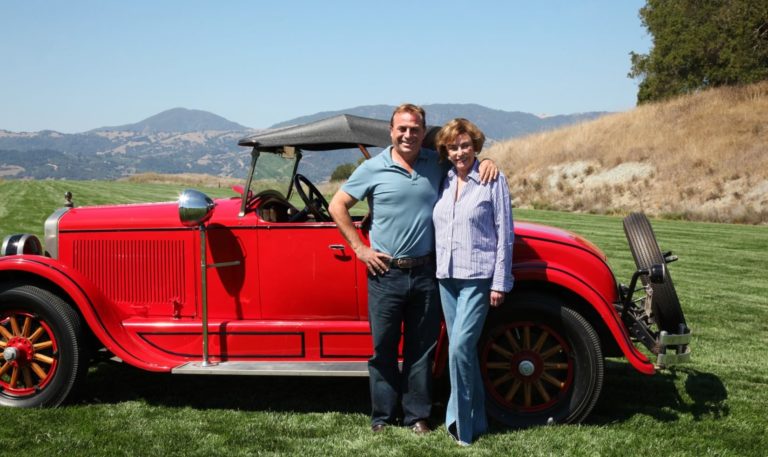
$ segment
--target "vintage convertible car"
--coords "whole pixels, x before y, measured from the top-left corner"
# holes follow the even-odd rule
[[[187,190],[176,202],[89,207],[76,207],[71,199],[44,222],[44,244],[31,234],[10,235],[3,240],[0,278],[0,405],[20,407],[55,406],[61,404],[86,375],[89,362],[97,350],[144,370],[201,375],[303,375],[367,376],[367,360],[372,354],[367,312],[366,271],[328,216],[326,199],[308,179],[297,172],[301,156],[357,147],[368,157],[368,148],[390,144],[388,122],[344,115],[307,124],[262,132],[238,143],[251,148],[251,165],[245,185],[233,187],[237,195],[213,201],[199,191]],[[604,357],[624,357],[633,368],[645,374],[688,359],[690,335],[666,265],[676,257],[660,251],[647,217],[633,213],[623,223],[638,269],[627,286],[618,284],[603,253],[586,239],[564,230],[525,222],[515,223],[514,263],[515,287],[504,306],[490,312],[479,348],[489,413],[501,423],[516,427],[582,421],[597,401],[604,381]],[[433,373],[439,378],[447,373],[445,352],[448,342],[444,331],[438,344]],[[364,240],[368,231],[361,215],[354,218]],[[286,187],[276,190],[279,176],[286,176]],[[424,144],[430,147],[435,132],[433,127]]]

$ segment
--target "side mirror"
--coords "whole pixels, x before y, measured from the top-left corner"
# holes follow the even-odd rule
[[[211,218],[215,205],[212,199],[203,193],[193,189],[186,189],[181,194],[178,201],[179,217],[182,224],[186,226],[198,226],[204,223]]]
[[[649,276],[650,282],[655,284],[659,284],[663,283],[666,273],[666,266],[663,264],[653,264],[650,269]]]

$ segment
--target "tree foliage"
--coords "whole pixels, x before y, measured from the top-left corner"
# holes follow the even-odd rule
[[[362,164],[366,160],[363,156],[357,160],[357,163],[348,163],[342,164],[336,167],[332,173],[330,179],[332,181],[340,181],[348,179],[358,166]]]
[[[356,165],[352,163],[347,163],[339,165],[335,168],[330,177],[331,181],[340,181],[344,180],[348,178],[356,168]]]
[[[643,24],[653,38],[653,46],[649,54],[630,53],[632,65],[629,77],[641,79],[638,92],[638,103],[663,99],[711,87],[751,83],[768,79],[768,0],[649,0],[639,13]]]

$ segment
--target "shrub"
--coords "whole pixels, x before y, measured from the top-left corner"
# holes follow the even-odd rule
[[[345,180],[349,178],[356,168],[356,165],[352,163],[345,163],[335,168],[330,177],[331,181],[340,181]]]

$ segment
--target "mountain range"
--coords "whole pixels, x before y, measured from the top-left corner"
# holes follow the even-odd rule
[[[167,174],[184,173],[200,173],[221,176],[244,177],[250,157],[247,149],[237,146],[238,140],[258,131],[206,111],[174,108],[132,124],[97,128],[83,133],[67,134],[46,130],[35,132],[13,132],[0,129],[0,179],[115,179],[138,173],[151,172]],[[429,124],[440,125],[455,117],[463,117],[473,120],[486,134],[490,141],[500,141],[596,118],[608,113],[596,112],[542,117],[527,113],[496,110],[474,104],[434,104],[424,106]],[[356,161],[360,155],[358,150],[308,154],[305,160],[308,166],[299,170],[313,181],[325,181],[337,165]],[[288,120],[271,126],[273,128],[304,123],[343,113],[388,120],[395,107],[387,105],[368,105],[336,111],[323,112]]]

